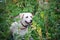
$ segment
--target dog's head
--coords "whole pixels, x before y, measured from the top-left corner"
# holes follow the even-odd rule
[[[27,24],[31,24],[32,22],[33,15],[30,13],[22,13],[21,12],[20,17],[23,23]]]

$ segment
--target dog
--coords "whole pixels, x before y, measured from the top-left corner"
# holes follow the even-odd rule
[[[33,16],[32,13],[21,13],[16,17],[21,19],[17,22],[12,23],[10,29],[10,30],[12,33],[14,40],[20,40],[19,37],[24,37],[24,35],[28,33],[28,25],[31,25],[32,24],[32,20]],[[16,36],[17,35],[19,36]],[[18,38],[17,39],[17,37],[18,37]]]

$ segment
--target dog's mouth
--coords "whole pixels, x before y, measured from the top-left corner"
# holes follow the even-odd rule
[[[32,25],[32,22],[29,22],[25,21],[27,24]]]

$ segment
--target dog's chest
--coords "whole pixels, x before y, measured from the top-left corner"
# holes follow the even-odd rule
[[[21,30],[23,29],[18,30],[21,36],[22,35],[26,35],[24,34],[28,33],[28,28],[25,29]]]
[[[16,33],[22,36],[24,36],[27,32],[28,34],[28,28],[21,27],[23,26],[19,23],[18,25],[17,23],[16,32],[14,29],[15,33]],[[20,28],[25,28],[23,29]]]

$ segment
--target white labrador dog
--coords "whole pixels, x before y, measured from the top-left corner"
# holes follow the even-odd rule
[[[10,29],[14,38],[14,40],[18,40],[20,39],[16,38],[16,34],[17,35],[20,35],[18,36],[17,37],[22,36],[20,37],[23,37],[27,32],[28,34],[28,25],[31,25],[32,23],[32,19],[33,15],[30,13],[20,13],[18,17],[18,18],[22,19],[20,21],[12,23]]]

